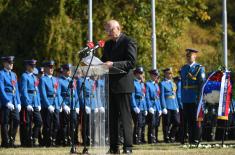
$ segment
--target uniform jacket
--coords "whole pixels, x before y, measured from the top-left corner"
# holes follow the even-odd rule
[[[179,109],[178,102],[177,103],[176,88],[177,90],[175,83],[171,80],[164,79],[161,83],[160,85],[161,95],[161,104],[163,109],[167,109],[174,110]]]
[[[12,102],[12,103],[15,107],[16,108],[18,104],[21,104],[19,92],[18,86],[17,77],[15,73],[11,71],[9,73],[4,69],[3,68],[0,72],[0,98],[2,106],[3,107],[4,105],[5,107],[8,102]]]

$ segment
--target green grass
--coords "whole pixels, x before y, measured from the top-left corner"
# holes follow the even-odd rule
[[[158,143],[160,144],[152,145],[147,144],[145,145],[135,145],[133,148],[133,155],[153,155],[151,154],[158,155],[187,155],[185,154],[194,155],[203,155],[207,154],[220,155],[235,155],[235,149],[234,147],[226,148],[221,148],[223,147],[205,149],[197,148],[183,148],[182,145],[175,143],[176,144],[172,144]],[[18,148],[11,148],[7,149],[3,148],[0,148],[0,155],[46,155],[69,154],[70,148],[71,147],[52,147],[48,148],[44,147],[40,148],[24,148],[20,147]],[[92,148],[88,151],[92,154],[105,154],[105,153],[107,149],[100,150],[96,148]],[[81,146],[79,147],[78,148],[78,152],[82,152],[83,147]]]

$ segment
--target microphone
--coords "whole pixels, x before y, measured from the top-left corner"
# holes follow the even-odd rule
[[[105,41],[103,40],[99,40],[101,41],[98,41],[96,45],[92,48],[88,51],[91,52],[99,48],[103,48],[105,44]]]
[[[92,50],[90,49],[94,48],[94,43],[90,41],[88,43],[87,41],[86,47],[77,52],[77,54],[83,53],[84,52],[88,50]]]

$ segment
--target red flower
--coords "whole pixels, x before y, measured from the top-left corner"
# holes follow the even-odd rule
[[[38,87],[39,83],[39,80],[37,78],[35,81],[35,87]]]
[[[54,89],[57,90],[59,85],[57,80],[56,83],[54,85]]]
[[[16,84],[16,80],[13,80],[11,81],[13,86],[17,85]]]

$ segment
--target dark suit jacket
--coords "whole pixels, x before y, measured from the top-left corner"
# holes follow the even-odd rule
[[[110,61],[114,62],[113,66],[122,70],[126,71],[126,73],[124,74],[109,75],[109,91],[116,94],[119,93],[130,93],[134,91],[134,84],[133,79],[134,81],[133,69],[135,65],[137,54],[137,47],[135,42],[124,34],[121,34],[119,38],[116,42],[112,40],[108,40],[105,44],[102,59],[103,62]]]

